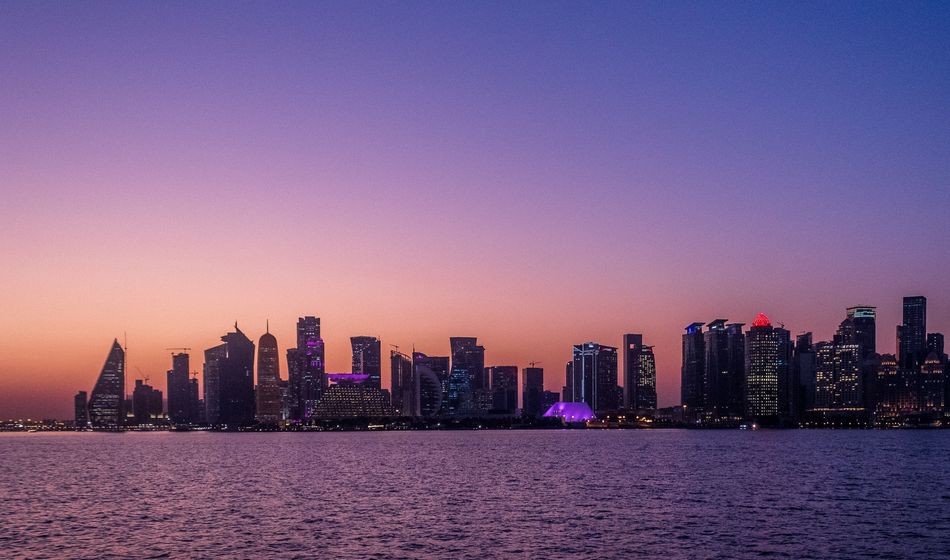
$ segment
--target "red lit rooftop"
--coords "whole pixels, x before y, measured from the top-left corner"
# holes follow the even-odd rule
[[[768,327],[772,325],[768,317],[763,313],[759,313],[756,317],[752,323],[752,327]]]

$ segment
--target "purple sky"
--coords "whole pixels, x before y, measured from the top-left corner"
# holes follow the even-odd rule
[[[657,348],[661,405],[678,402],[681,327],[721,317],[749,323],[760,310],[792,329],[828,338],[850,304],[879,305],[879,348],[890,352],[903,294],[928,295],[931,330],[950,330],[950,5],[943,3],[421,3],[8,2],[0,4],[0,286],[0,417],[39,415],[68,416],[74,391],[91,388],[112,339],[130,333],[130,375],[147,374],[163,389],[167,346],[191,346],[197,357],[237,320],[255,337],[268,317],[283,352],[298,314],[323,316],[331,371],[348,370],[348,336],[366,334],[432,354],[448,354],[448,336],[480,336],[492,365],[544,361],[547,388],[559,390],[571,344],[591,340],[617,345],[623,332],[642,332]]]

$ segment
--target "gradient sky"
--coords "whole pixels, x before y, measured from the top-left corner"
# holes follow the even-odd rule
[[[850,304],[879,305],[879,349],[892,352],[902,295],[928,295],[930,330],[950,331],[950,3],[420,2],[2,2],[0,12],[0,417],[71,416],[72,394],[92,387],[113,338],[128,333],[130,381],[142,371],[162,390],[171,347],[193,347],[193,368],[235,321],[256,341],[268,319],[284,353],[299,315],[322,316],[329,371],[349,371],[349,335],[375,334],[388,344],[446,356],[449,336],[478,336],[486,347],[488,365],[543,363],[548,389],[560,389],[572,344],[592,340],[618,346],[622,332],[642,332],[656,346],[661,406],[678,403],[681,329],[690,322],[724,318],[749,323],[760,310],[792,330],[829,338]]]

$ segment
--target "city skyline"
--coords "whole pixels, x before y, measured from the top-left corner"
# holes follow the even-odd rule
[[[709,345],[709,337],[720,330],[724,333],[734,326],[738,327],[740,345],[744,345],[745,338],[751,327],[764,326],[772,327],[771,320],[763,313],[759,313],[752,321],[744,326],[739,322],[726,324],[727,319],[717,319],[707,324],[702,322],[696,322],[686,326],[682,345],[677,350],[682,352],[680,359],[676,362],[679,381],[677,394],[664,394],[657,382],[657,394],[656,399],[654,407],[661,408],[685,404],[696,407],[698,402],[708,402],[729,401],[727,396],[710,397],[711,392],[710,388],[699,388],[696,396],[690,397],[683,391],[685,380],[691,375],[698,375],[703,378],[704,364],[709,355],[703,348]],[[484,376],[483,383],[487,382],[496,368],[506,368],[509,363],[516,368],[515,382],[517,387],[519,406],[521,405],[521,393],[524,389],[523,381],[518,381],[521,377],[523,368],[533,369],[536,364],[543,373],[544,383],[542,389],[560,393],[563,400],[591,400],[587,398],[575,398],[568,393],[561,393],[569,388],[566,386],[567,378],[562,368],[546,366],[541,362],[506,362],[495,360],[489,349],[477,344],[480,340],[475,337],[444,337],[443,343],[447,343],[448,348],[443,352],[438,351],[438,344],[433,348],[413,348],[419,356],[438,356],[444,354],[447,365],[451,361],[453,344],[458,344],[459,349],[471,348],[476,349],[480,352],[478,356],[479,364],[475,369],[481,372],[478,376]],[[837,326],[833,336],[819,336],[816,329],[804,330],[798,332],[792,331],[786,337],[786,343],[790,353],[796,338],[807,335],[810,341],[818,342],[818,349],[823,344],[832,344],[832,339],[836,343],[842,335],[842,330],[846,324],[853,325],[855,320],[861,321],[864,313],[869,313],[870,319],[862,319],[870,322],[870,335],[860,335],[861,331],[859,327],[857,337],[865,347],[865,353],[872,353],[876,350],[882,355],[900,355],[900,347],[896,339],[903,327],[900,323],[894,326],[895,333],[894,342],[890,345],[880,342],[882,324],[876,306],[858,305],[844,308],[847,317],[845,321]],[[295,330],[297,343],[288,347],[283,346],[279,338],[271,332],[271,325],[269,319],[265,323],[265,331],[260,337],[262,342],[266,340],[269,353],[268,361],[270,365],[266,370],[265,377],[270,385],[277,389],[270,380],[272,375],[270,368],[275,368],[278,373],[277,378],[281,383],[295,383],[291,379],[291,373],[294,369],[287,360],[297,360],[292,358],[300,345],[306,346],[308,340],[315,340],[320,342],[315,345],[321,348],[326,341],[322,335],[326,332],[321,330],[322,318],[312,316],[298,317]],[[204,357],[200,362],[191,366],[191,373],[194,377],[192,384],[201,384],[203,388],[200,397],[202,401],[202,412],[205,406],[204,400],[209,384],[207,372],[218,363],[216,357],[228,354],[223,349],[227,344],[210,347],[206,350],[195,350],[179,347],[166,349],[166,355],[170,357],[166,365],[172,368],[167,370],[167,383],[163,386],[152,381],[151,386],[162,391],[166,398],[174,392],[170,390],[173,371],[179,380],[184,379],[187,385],[188,379],[183,373],[188,370],[189,355],[185,351],[192,351],[195,355]],[[624,355],[623,348],[629,343],[635,343],[631,347],[642,347],[648,349],[652,355],[653,345],[643,345],[643,335],[619,334],[622,341],[617,347],[610,347],[609,340],[597,342],[586,342],[580,345],[567,345],[573,348],[573,357],[568,352],[566,362],[570,372],[572,359],[576,361],[579,348],[601,346],[613,352],[613,366],[614,388],[618,388],[622,391],[616,396],[612,396],[619,405],[607,406],[601,406],[596,410],[603,411],[612,410],[623,407],[630,397],[629,391],[625,382],[629,374],[626,370],[628,361],[637,353],[632,353],[629,358]],[[939,339],[939,343],[933,342],[942,348],[943,335],[938,325],[943,323],[934,320],[932,311],[928,312],[928,308],[932,309],[933,302],[925,297],[915,296],[904,296],[901,308],[904,321],[908,316],[908,312],[913,318],[919,315],[907,309],[915,309],[917,301],[922,301],[924,321],[930,321],[922,328],[916,328],[914,339],[920,339],[920,344],[924,345],[916,361],[921,365],[928,354],[932,339]],[[335,370],[326,368],[325,373],[337,375],[345,373],[356,373],[358,356],[357,348],[362,350],[367,343],[372,343],[377,349],[377,353],[385,344],[391,352],[402,353],[395,345],[387,344],[374,336],[360,335],[347,336],[340,334],[350,342],[351,351],[348,355],[350,368]],[[250,345],[251,353],[245,357],[245,371],[249,366],[253,390],[257,391],[260,380],[262,355],[260,351],[254,352],[254,345],[236,322],[233,327],[236,332],[232,332],[218,339],[226,341],[232,340],[236,333]],[[685,340],[689,337],[698,336],[700,347],[699,368],[695,374],[687,374],[683,367],[685,361],[686,351]],[[127,367],[123,385],[127,396],[131,399],[133,386],[145,377],[146,384],[148,375],[136,366],[129,366],[123,362],[122,366]],[[391,364],[386,360],[380,360],[374,371],[379,372],[380,386],[388,392],[392,387],[391,374]],[[24,418],[67,418],[74,414],[76,404],[71,400],[59,407],[65,411],[63,416],[45,415],[28,415],[12,416],[7,419]],[[245,406],[252,407],[246,412],[247,418],[260,415],[260,410],[255,414],[254,409],[259,407],[259,395],[244,396]],[[126,352],[117,338],[112,349],[113,353],[117,351],[125,358]],[[712,405],[711,410],[729,410],[728,404]],[[451,378],[451,374],[455,367],[446,365],[446,379]],[[80,392],[90,393],[91,386],[78,385]],[[784,325],[777,322],[775,327],[785,332]],[[170,401],[167,406],[167,410],[170,415],[173,408]],[[373,374],[369,374],[370,378],[368,385],[374,385]],[[453,410],[459,406],[459,400],[451,404]],[[488,398],[493,399],[495,390],[493,386]],[[301,412],[299,418],[309,418],[308,414]],[[269,398],[278,406],[275,399],[279,400],[276,395]],[[154,379],[164,379],[162,375],[150,376]],[[656,368],[655,362],[651,359],[650,368]],[[196,391],[196,389],[183,388],[182,391]],[[128,373],[129,370],[138,370],[137,373]],[[78,398],[73,390],[70,396]],[[110,353],[110,359],[114,364],[115,360]],[[218,388],[218,383],[216,379],[213,386]],[[873,330],[877,322],[877,333]],[[725,350],[725,339],[723,339],[723,350]],[[196,401],[199,395],[195,393],[194,397]],[[740,352],[740,362],[744,360]],[[406,354],[412,354],[411,348]],[[889,332],[885,327],[882,332]],[[448,387],[453,385],[451,379]],[[176,408],[184,406],[179,403]],[[386,398],[393,399],[391,394]],[[695,355],[695,351],[691,351],[691,355]],[[214,388],[212,395],[218,390]],[[463,354],[462,360],[463,364],[465,359]],[[276,357],[276,367],[273,361]],[[791,398],[786,395],[785,400]],[[910,301],[911,307],[907,308]],[[925,336],[921,339],[921,333]],[[316,404],[316,398],[312,406]],[[647,337],[653,336],[648,333]],[[621,351],[617,352],[618,346]]]
[[[0,211],[0,251],[0,416],[70,416],[70,399],[102,368],[101,344],[128,333],[128,384],[141,372],[161,386],[173,347],[211,348],[236,320],[256,342],[268,319],[279,344],[282,376],[299,314],[317,314],[324,321],[327,372],[351,369],[350,336],[378,336],[384,359],[390,344],[445,356],[448,336],[476,336],[494,364],[542,363],[548,390],[559,390],[570,346],[589,340],[619,348],[624,333],[642,333],[655,352],[659,406],[677,404],[682,327],[719,318],[750,324],[761,311],[796,334],[812,330],[816,341],[831,339],[847,306],[877,305],[879,325],[900,324],[900,296],[929,293],[932,330],[949,333],[950,303],[940,296],[950,275],[944,208],[950,206],[950,109],[949,8],[940,3],[712,6],[658,3],[475,5],[343,5],[290,3],[223,11],[194,5],[10,4],[0,7],[0,119],[0,183],[4,196]],[[879,353],[893,353],[893,333],[879,330]],[[202,359],[193,353],[190,368],[200,371]]]

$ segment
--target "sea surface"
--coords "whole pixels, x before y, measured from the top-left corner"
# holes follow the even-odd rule
[[[378,432],[352,433],[0,433],[0,558],[474,558],[950,558],[950,431],[806,431],[552,430],[540,431]]]

